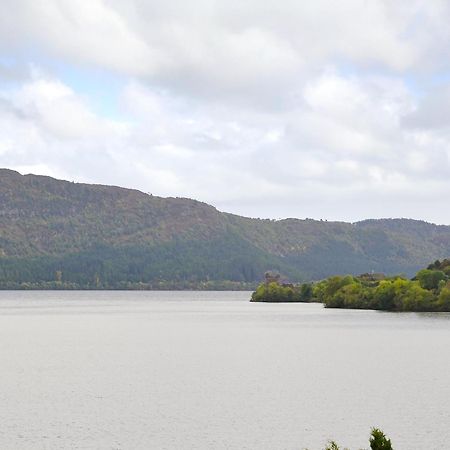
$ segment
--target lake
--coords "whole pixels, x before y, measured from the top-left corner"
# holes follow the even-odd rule
[[[371,426],[381,427],[391,439],[396,450],[450,449],[450,313],[390,313],[367,311],[323,309],[320,304],[275,304],[249,303],[250,292],[14,292],[0,291],[0,449],[233,449],[322,449],[330,437],[353,450],[367,446]]]

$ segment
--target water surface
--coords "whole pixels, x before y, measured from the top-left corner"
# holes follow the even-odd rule
[[[316,304],[250,304],[247,292],[11,292],[0,291],[0,449],[299,449],[322,449],[329,437],[352,449],[367,447],[370,426],[379,426],[391,437],[396,450],[448,449],[450,440],[450,314],[385,313],[371,311],[327,310]]]

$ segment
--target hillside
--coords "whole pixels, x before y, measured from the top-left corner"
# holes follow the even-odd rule
[[[337,273],[360,273],[369,271],[411,274],[430,261],[450,256],[450,226],[439,226],[420,221],[401,219],[370,220],[354,223],[290,219],[278,221],[246,218],[222,212],[207,204],[185,198],[163,198],[124,188],[74,183],[36,175],[22,175],[10,170],[0,169],[0,287],[15,287],[21,283],[55,282],[59,286],[76,287],[130,287],[136,283],[145,283],[149,287],[187,287],[203,282],[258,282],[267,269],[276,269],[293,281],[322,278]]]

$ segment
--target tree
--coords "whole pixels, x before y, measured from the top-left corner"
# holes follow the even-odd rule
[[[313,288],[311,283],[305,283],[301,285],[300,290],[300,297],[302,301],[308,302],[312,299],[313,293]]]
[[[450,282],[446,282],[448,283],[444,286],[443,286],[440,292],[437,302],[438,309],[444,311],[450,311]]]
[[[394,284],[392,280],[386,280],[380,282],[379,286],[375,289],[373,301],[373,306],[375,309],[388,310],[395,310],[395,289]]]
[[[393,450],[391,442],[380,429],[374,428],[373,428],[371,433],[370,442],[369,440],[371,450]]]
[[[419,282],[421,287],[428,290],[435,290],[439,287],[439,282],[448,278],[445,273],[439,270],[435,270],[423,269],[418,272],[416,276]]]

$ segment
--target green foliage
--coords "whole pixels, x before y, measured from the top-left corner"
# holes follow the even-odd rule
[[[411,280],[400,277],[385,278],[382,274],[364,274],[357,277],[351,276],[333,276],[314,284],[293,285],[285,286],[274,282],[260,285],[252,297],[252,301],[268,301],[272,302],[297,301],[317,301],[322,303],[328,308],[371,309],[393,311],[450,311],[450,277],[443,272],[430,269],[422,270]]]
[[[405,280],[399,280],[398,282],[394,283],[399,285],[396,295],[397,310],[406,311],[429,311],[434,309],[432,305],[434,298],[433,293],[421,287],[420,285],[413,281]]]
[[[383,280],[375,288],[373,294],[373,299],[371,303],[372,309],[389,310],[395,310],[397,305],[396,300],[395,280]]]
[[[373,428],[371,434],[370,441],[370,446],[371,450],[393,450],[391,442],[385,435],[382,431],[376,428]]]
[[[366,286],[355,278],[342,277],[338,280],[334,276],[326,282],[332,285],[324,288],[324,295],[322,295],[322,300],[326,307],[335,308],[372,309],[395,311],[438,311],[448,309],[445,292],[442,296],[442,300],[439,303],[439,298],[431,291],[421,287],[418,281],[407,280],[399,277],[394,279],[382,280],[375,286]]]
[[[393,450],[391,442],[380,429],[373,428],[371,432],[370,439],[369,441],[371,450]],[[340,448],[335,441],[330,441],[324,449],[325,450],[340,450]],[[348,450],[347,448],[342,450]]]
[[[445,259],[442,261],[436,260],[436,261],[428,266],[427,269],[430,270],[443,272],[447,277],[448,278],[450,278],[450,259]]]
[[[437,289],[439,285],[440,281],[448,279],[446,275],[443,271],[437,270],[423,269],[418,272],[416,276],[422,288],[430,290]]]
[[[439,294],[436,304],[438,310],[443,311],[450,311],[450,282],[446,282],[448,283],[443,287],[442,288]]]
[[[421,270],[411,281],[401,277],[395,277],[388,279],[381,277],[368,277],[367,274],[359,277],[332,277],[321,282],[314,292],[318,299],[324,303],[326,307],[365,309],[374,309],[392,311],[450,311],[450,300],[448,295],[449,287],[448,277],[444,272],[430,269]]]
[[[327,284],[325,290],[325,298],[331,298],[342,288],[355,282],[355,279],[351,276],[344,276],[346,277],[338,276],[332,276],[327,280]]]
[[[284,285],[274,281],[260,284],[252,295],[251,300],[253,302],[309,302],[312,298],[312,285],[309,283],[295,286],[291,285]]]
[[[339,276],[334,276],[327,280],[323,291],[322,300],[326,307],[333,308],[364,308],[367,304],[367,298],[368,294],[366,289],[359,280],[351,276],[347,276],[343,277]]]
[[[311,283],[305,283],[300,286],[300,297],[303,301],[308,302],[312,300],[313,296],[313,284]]]

